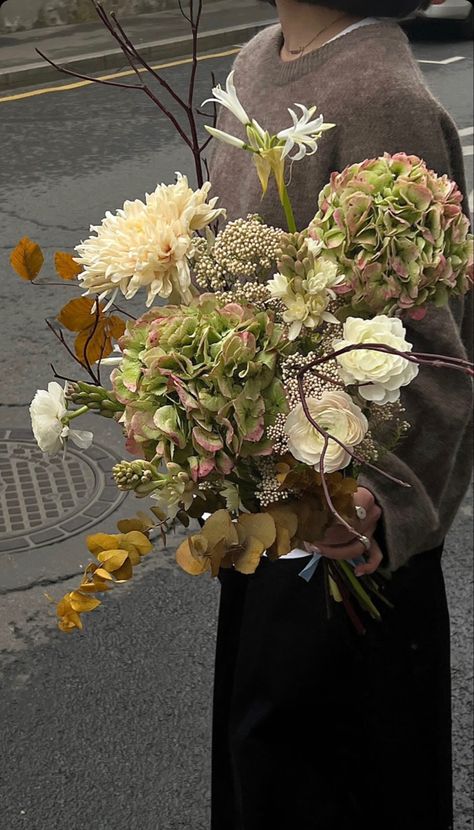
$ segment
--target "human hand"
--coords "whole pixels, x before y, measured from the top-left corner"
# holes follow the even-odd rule
[[[354,504],[365,511],[365,517],[356,519],[354,523],[354,529],[370,540],[370,546],[368,550],[357,537],[341,524],[336,523],[328,529],[323,539],[313,543],[325,557],[338,560],[347,560],[356,559],[364,555],[368,558],[364,564],[358,565],[355,569],[356,576],[368,575],[374,573],[380,566],[383,559],[383,555],[378,544],[373,538],[378,522],[382,514],[381,508],[376,504],[374,496],[367,488],[359,487],[354,497]]]

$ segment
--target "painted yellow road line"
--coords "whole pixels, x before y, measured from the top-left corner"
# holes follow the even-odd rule
[[[88,80],[81,80],[76,82],[60,85],[46,87],[3,97],[0,97],[0,103],[5,103],[24,99],[46,94],[63,92],[73,90],[94,84],[96,81]],[[240,51],[240,47],[220,52],[203,55],[198,57],[199,62],[231,56],[236,54]],[[161,70],[192,63],[192,57],[188,57],[170,62],[151,66],[152,70]],[[132,69],[102,76],[98,76],[97,80],[102,81],[113,80],[136,74]],[[146,72],[146,69],[140,67],[139,72]]]

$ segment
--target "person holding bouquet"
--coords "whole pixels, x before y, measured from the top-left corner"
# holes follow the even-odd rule
[[[469,377],[429,369],[418,377],[402,399],[412,429],[399,448],[380,460],[382,469],[411,485],[405,489],[372,470],[361,475],[356,500],[359,532],[368,540],[367,547],[337,523],[316,544],[325,558],[350,560],[366,555],[357,575],[374,573],[381,566],[392,573],[387,592],[396,607],[380,624],[370,624],[365,637],[358,637],[343,612],[327,619],[321,568],[308,583],[298,577],[309,554],[297,550],[275,562],[263,561],[251,577],[232,570],[221,570],[222,588],[216,661],[213,754],[212,830],[287,830],[449,830],[453,827],[451,740],[450,636],[448,611],[441,565],[444,540],[467,488],[471,472],[472,388]],[[398,22],[421,6],[417,0],[328,0],[324,3],[276,0],[280,23],[260,33],[243,48],[235,63],[234,81],[242,103],[275,132],[294,100],[308,106],[317,101],[319,111],[337,126],[304,165],[293,165],[288,186],[298,228],[307,227],[316,212],[318,195],[333,173],[358,160],[402,152],[422,158],[439,175],[448,174],[466,193],[462,154],[455,124],[427,89]],[[213,187],[226,205],[229,220],[258,212],[267,223],[283,228],[284,217],[275,184],[270,183],[264,198],[246,154],[216,142],[211,168]],[[472,297],[454,299],[444,308],[431,307],[424,318],[403,320],[417,351],[464,357],[472,353]],[[231,112],[221,113],[218,128],[245,140],[245,133]]]

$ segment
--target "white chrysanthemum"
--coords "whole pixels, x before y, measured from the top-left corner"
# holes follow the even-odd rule
[[[101,225],[91,227],[97,236],[92,236],[75,249],[79,255],[75,260],[85,269],[79,276],[88,294],[98,294],[101,299],[112,294],[111,303],[119,291],[129,300],[142,288],[148,289],[147,306],[151,306],[156,295],[167,299],[176,288],[185,303],[191,300],[190,288],[191,282],[188,258],[193,254],[194,232],[204,229],[225,211],[215,208],[217,198],[206,201],[211,186],[208,182],[200,189],[194,191],[190,188],[186,177],[179,174],[175,185],[159,185],[153,193],[147,194],[145,203],[140,200],[129,201],[115,214],[108,212]]]
[[[61,451],[68,437],[81,449],[86,449],[92,444],[93,434],[87,431],[75,430],[70,429],[67,420],[67,410],[64,390],[57,382],[50,382],[47,390],[38,390],[30,406],[30,413],[33,432],[39,447],[45,454],[54,455]]]
[[[419,372],[419,367],[401,356],[370,350],[361,349],[348,352],[337,358],[341,377],[345,384],[362,384],[359,388],[359,393],[364,399],[382,405],[398,401],[400,397],[400,389],[412,382]],[[334,342],[334,349],[338,350],[351,345],[367,343],[386,345],[404,352],[410,352],[413,345],[406,340],[406,331],[400,319],[381,315],[369,320],[348,317],[343,330],[343,339]]]
[[[368,430],[368,422],[361,409],[355,404],[347,393],[340,391],[331,392],[327,391],[319,398],[308,398],[307,402],[310,415],[320,427],[343,443],[350,451],[362,441]],[[324,438],[309,421],[304,411],[302,404],[298,404],[289,414],[286,420],[285,431],[288,436],[288,447],[294,458],[319,470],[324,446]],[[346,468],[351,460],[350,454],[334,440],[330,440],[324,460],[324,471],[329,473]]]

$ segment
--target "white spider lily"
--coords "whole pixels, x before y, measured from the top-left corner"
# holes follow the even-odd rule
[[[275,178],[281,203],[283,207],[290,232],[296,232],[296,223],[285,180],[285,166],[287,156],[292,161],[298,161],[309,155],[313,155],[318,149],[317,143],[323,132],[332,128],[335,124],[325,124],[322,115],[315,119],[316,105],[308,108],[300,104],[294,104],[303,111],[300,118],[293,109],[288,109],[293,121],[292,126],[275,134],[268,132],[255,120],[250,118],[239,101],[234,83],[234,72],[231,72],[227,80],[225,92],[219,84],[213,90],[214,97],[204,101],[203,105],[210,102],[218,103],[233,113],[246,129],[247,141],[221,130],[206,125],[206,129],[212,136],[225,143],[252,153],[263,193],[267,191],[270,175]],[[292,156],[288,156],[297,145],[298,151]]]
[[[223,131],[219,129],[206,125],[207,132],[215,138],[223,142],[235,147],[242,149],[250,149],[246,143],[237,137]]]
[[[251,121],[245,110],[239,100],[234,83],[234,70],[229,75],[226,82],[226,88],[225,92],[219,84],[211,90],[214,97],[205,100],[202,105],[210,102],[220,104],[232,112],[239,121],[244,125],[248,125]]]
[[[294,125],[277,133],[277,138],[285,143],[283,148],[282,157],[287,157],[296,145],[300,148],[295,155],[290,157],[292,161],[298,161],[302,159],[307,155],[313,155],[318,149],[318,141],[324,131],[334,128],[335,124],[325,124],[322,114],[317,119],[311,120],[316,112],[316,105],[308,108],[301,104],[295,104],[302,112],[300,118],[293,109],[289,108],[289,112]]]

